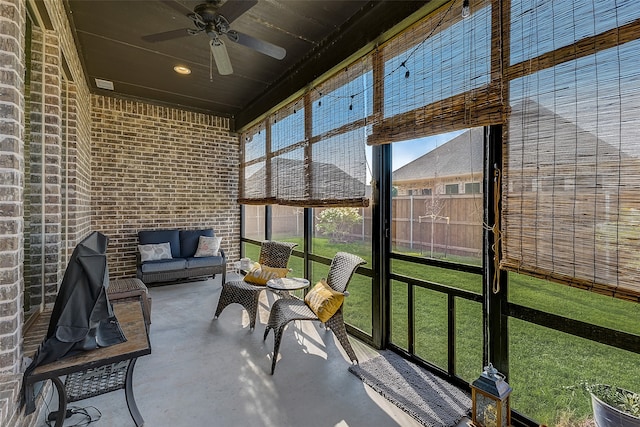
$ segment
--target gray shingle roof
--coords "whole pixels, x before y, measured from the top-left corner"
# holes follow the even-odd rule
[[[597,153],[598,158],[609,158],[613,161],[630,158],[627,154],[593,134],[579,127],[574,123],[548,109],[531,99],[526,99],[511,105],[511,120],[517,123],[526,123],[528,127],[524,131],[528,133],[530,138],[539,134],[536,156],[522,160],[530,167],[535,167],[535,161],[541,156],[545,155],[549,157],[547,163],[575,165],[575,156]],[[483,172],[483,127],[469,130],[393,172],[393,183],[432,178],[444,178]],[[521,126],[515,126],[510,132],[511,141],[519,141],[522,137],[523,130]],[[590,174],[590,170],[583,173]]]
[[[400,168],[393,172],[393,182],[431,178],[453,177],[472,173],[483,173],[483,128],[473,128],[459,135],[451,140]]]
[[[311,170],[315,177],[321,177],[313,180],[310,197],[317,200],[327,199],[365,197],[365,183],[361,180],[350,175],[338,167],[332,164],[317,162],[311,162]],[[272,178],[273,191],[276,198],[297,200],[306,198],[305,192],[305,173],[304,162],[300,160],[283,158],[275,158],[271,160],[274,174]],[[264,167],[246,179],[245,186],[249,197],[257,195],[264,196],[259,192],[265,188],[266,172]]]

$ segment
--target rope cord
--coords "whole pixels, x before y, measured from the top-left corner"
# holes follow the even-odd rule
[[[495,295],[500,292],[500,276],[499,272],[500,264],[500,246],[502,235],[501,237],[500,222],[500,213],[501,183],[501,171],[497,167],[494,172],[494,211],[495,221],[492,230],[494,234],[494,242],[491,249],[494,251],[494,274],[492,284],[492,291]]]

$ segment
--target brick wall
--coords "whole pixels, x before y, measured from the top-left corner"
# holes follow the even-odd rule
[[[27,233],[29,250],[25,255],[28,259],[29,268],[25,270],[25,281],[30,290],[31,306],[39,306],[44,295],[44,304],[52,304],[55,300],[60,273],[61,185],[60,187],[61,166],[60,162],[61,146],[60,52],[57,36],[52,32],[34,28],[32,33],[31,52],[31,72],[29,106],[30,132],[25,142],[28,146],[29,157],[27,160],[30,173],[26,176],[25,201],[29,212]],[[44,292],[41,291],[44,282]]]
[[[25,5],[23,1],[0,0],[0,425],[9,425],[15,417],[15,401],[20,385],[20,371],[22,319],[23,253],[23,225],[24,145],[24,59]]]
[[[0,0],[0,100],[0,231],[0,309],[0,373],[14,374],[19,372],[21,317],[23,244],[22,240],[23,224],[23,208],[22,204],[24,176],[24,146],[23,142],[24,126],[24,49],[25,13],[24,4],[19,2]]]
[[[137,231],[142,229],[179,228],[191,229],[213,227],[217,235],[223,237],[222,246],[229,259],[237,259],[239,255],[239,208],[237,204],[239,167],[238,163],[239,137],[231,132],[229,119],[131,101],[101,96],[93,96],[92,109],[92,228],[109,236],[108,263],[111,278],[135,275],[135,256],[137,248]]]
[[[90,94],[72,36],[62,1],[56,0],[43,3],[53,28],[41,28],[27,25],[26,0],[0,0],[0,181],[0,425],[26,427],[35,425],[39,411],[25,417],[19,407],[22,364],[24,350],[23,329],[28,316],[43,306],[52,306],[66,265],[67,255],[77,242],[90,231],[90,119]],[[28,294],[32,297],[29,314],[23,310],[23,301]],[[62,70],[63,59],[71,75],[65,76]],[[27,69],[30,79],[25,81]]]
[[[77,51],[62,0],[53,0],[46,3],[49,17],[57,33],[60,50],[65,54],[63,59],[70,74],[61,76],[61,113],[63,122],[61,171],[62,195],[62,206],[61,267],[60,273],[64,273],[68,258],[78,242],[91,232],[90,182],[91,176],[90,146],[91,142],[91,99],[90,90]]]
[[[90,100],[89,93],[83,94],[78,85],[69,81],[63,81],[62,110],[63,121],[62,162],[62,197],[63,203],[62,210],[63,214],[62,221],[62,265],[66,266],[69,258],[76,244],[83,238],[91,232],[91,185]]]

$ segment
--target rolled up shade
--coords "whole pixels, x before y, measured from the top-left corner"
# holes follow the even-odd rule
[[[381,113],[368,140],[369,145],[385,144],[468,128],[504,122],[500,73],[500,51],[492,45],[492,23],[497,9],[488,1],[470,1],[470,15],[466,18],[461,15],[463,0],[449,2],[380,48],[381,64],[379,78],[375,83],[380,85]]]

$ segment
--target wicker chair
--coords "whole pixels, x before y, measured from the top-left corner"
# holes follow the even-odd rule
[[[235,303],[241,304],[247,311],[250,319],[250,330],[254,331],[257,314],[259,297],[261,292],[266,289],[266,286],[254,285],[243,280],[224,282],[219,300],[214,317],[217,319],[222,311],[230,304]],[[275,268],[286,268],[292,251],[297,244],[287,242],[265,241],[261,245],[260,255],[258,262],[262,265]]]
[[[263,339],[266,340],[269,330],[274,329],[274,348],[272,360],[271,374],[274,373],[283,332],[287,324],[294,320],[300,320],[321,321],[302,299],[292,296],[276,300],[272,306]],[[365,264],[364,260],[357,256],[339,251],[333,259],[328,273],[327,284],[336,291],[345,293],[350,280],[358,266]],[[332,330],[352,361],[357,363],[358,359],[349,342],[343,318],[343,305],[338,310],[325,324],[326,328]]]

